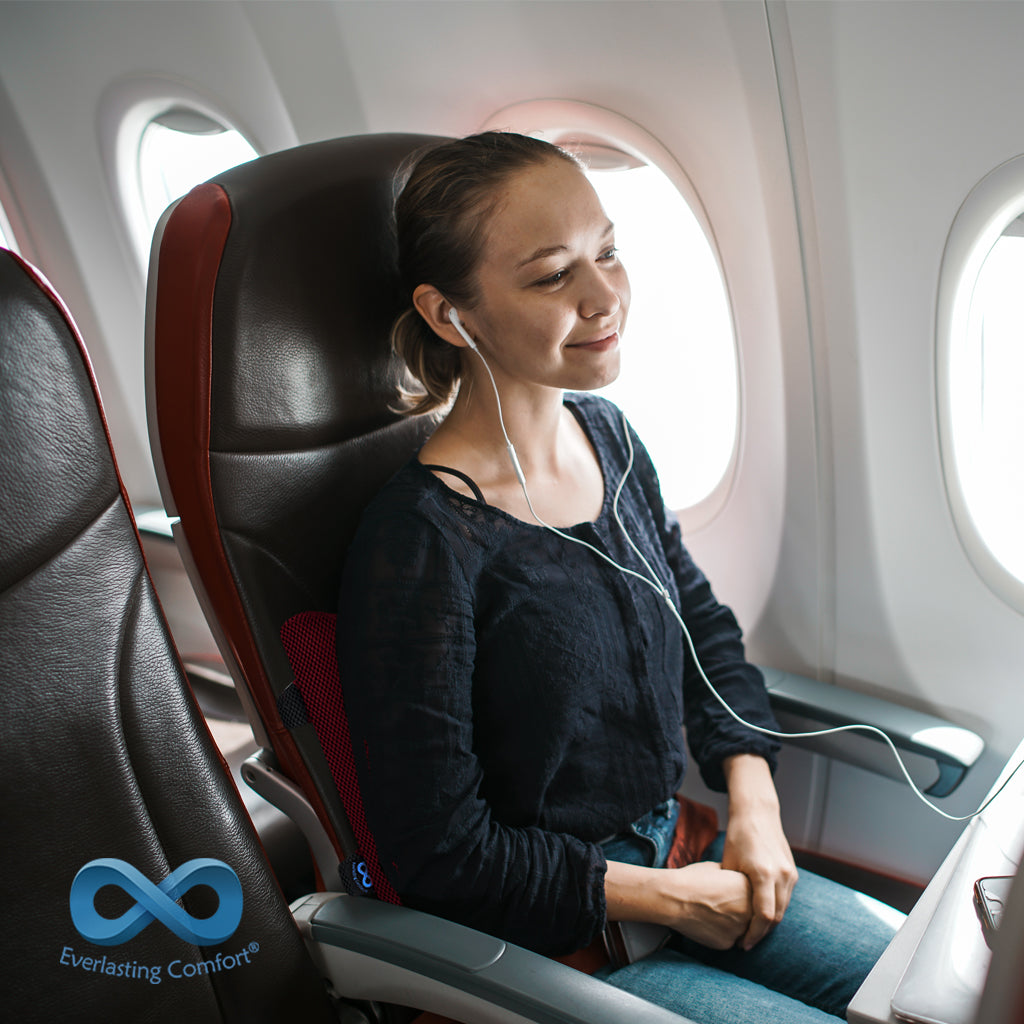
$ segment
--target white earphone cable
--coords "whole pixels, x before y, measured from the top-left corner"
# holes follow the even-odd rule
[[[715,699],[732,718],[747,729],[778,739],[813,738],[854,731],[866,732],[879,738],[889,747],[905,780],[917,798],[938,815],[953,822],[966,822],[980,815],[1003,791],[1024,763],[1018,764],[997,790],[972,813],[960,816],[950,814],[939,807],[920,789],[911,776],[902,757],[891,738],[881,729],[866,723],[849,724],[809,731],[786,733],[750,723],[735,712],[710,681],[703,668],[690,633],[668,590],[626,529],[619,512],[619,499],[634,462],[634,450],[626,416],[622,413],[622,425],[628,453],[627,465],[616,488],[612,506],[613,516],[627,543],[640,560],[648,576],[622,565],[592,544],[552,526],[543,520],[535,510],[527,488],[526,479],[513,444],[506,430],[497,386],[487,361],[462,326],[453,310],[451,320],[483,363],[491,382],[497,404],[499,423],[513,468],[531,514],[540,526],[561,538],[584,547],[617,570],[642,582],[660,595],[680,627],[688,649],[701,679]]]

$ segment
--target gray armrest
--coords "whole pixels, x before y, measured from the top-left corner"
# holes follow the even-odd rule
[[[331,884],[337,884],[339,859],[333,844],[306,795],[292,782],[277,769],[273,755],[264,749],[260,749],[245,759],[240,768],[241,777],[253,791],[282,812],[300,829],[308,844],[321,876]]]
[[[546,1024],[693,1024],[688,1020],[538,954],[431,915],[374,900],[320,892],[295,903],[291,908],[315,962],[338,994],[348,998],[392,1002],[434,1012],[471,1024],[523,1022]]]
[[[983,751],[985,742],[977,734],[932,715],[914,710],[880,699],[783,671],[762,667],[771,703],[783,731],[805,731],[824,727],[862,723],[874,726],[887,734],[899,750],[933,761],[939,776],[924,792],[942,798],[953,792]],[[890,777],[903,778],[894,759],[881,745],[883,741],[867,732],[858,731],[831,736],[787,741]]]

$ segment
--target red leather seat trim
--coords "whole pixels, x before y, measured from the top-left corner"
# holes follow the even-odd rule
[[[288,731],[280,719],[274,696],[253,641],[248,621],[222,544],[213,499],[209,457],[211,401],[212,329],[214,297],[224,249],[233,220],[229,198],[219,185],[210,183],[196,187],[180,201],[165,225],[159,245],[159,288],[156,300],[153,353],[157,423],[164,468],[183,530],[211,604],[264,723],[282,771],[303,790],[335,844],[334,831],[314,783]]]

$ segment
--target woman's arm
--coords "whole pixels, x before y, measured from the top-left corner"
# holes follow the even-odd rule
[[[709,787],[728,790],[730,803],[723,867],[746,875],[752,887],[752,915],[742,937],[743,948],[750,949],[784,916],[798,874],[781,826],[778,801],[771,775],[771,763],[778,748],[778,740],[741,725],[719,704],[687,654],[683,685],[688,741]],[[716,601],[708,582],[683,546],[679,523],[661,501],[656,474],[641,445],[638,449],[638,466],[647,501],[654,513],[665,555],[678,587],[680,612],[687,625],[702,667],[718,692],[743,719],[761,727],[777,730],[760,672],[746,661],[740,629],[730,609]]]
[[[677,606],[705,674],[720,695],[742,719],[762,727],[777,729],[760,671],[746,660],[741,630],[730,608],[717,600],[708,581],[686,549],[677,517],[664,505],[655,469],[646,450],[633,432],[637,477],[668,569],[674,579],[678,600]],[[684,664],[682,687],[688,745],[708,787],[721,793],[727,789],[722,767],[726,758],[743,753],[758,754],[772,766],[779,742],[736,721],[707,688],[683,638]]]
[[[750,880],[745,875],[712,862],[702,862],[675,869],[654,869],[609,860],[605,877],[605,896],[608,920],[613,921],[641,921],[668,926],[689,938],[711,948],[725,950],[735,945],[749,930],[752,913]]]
[[[564,953],[587,944],[602,928],[604,857],[595,845],[535,827],[508,827],[494,818],[485,794],[483,769],[476,751],[473,703],[473,673],[477,654],[474,615],[475,587],[465,573],[473,558],[451,547],[460,537],[448,538],[432,526],[374,507],[350,550],[339,606],[339,666],[361,792],[383,869],[405,903],[547,953]]]
[[[747,877],[752,888],[752,916],[741,943],[744,949],[750,950],[783,918],[797,879],[797,872],[790,848],[782,829],[778,798],[768,765],[760,756],[741,754],[726,759],[723,765],[729,796],[729,812],[722,866],[740,872]]]

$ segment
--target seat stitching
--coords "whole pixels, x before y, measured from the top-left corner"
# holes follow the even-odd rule
[[[60,548],[47,554],[44,558],[25,572],[22,576],[15,580],[0,591],[0,599],[26,583],[29,579],[54,562],[87,533],[95,527],[100,520],[107,516],[116,505],[121,502],[121,491],[116,491],[114,497],[86,524],[80,529]]]

